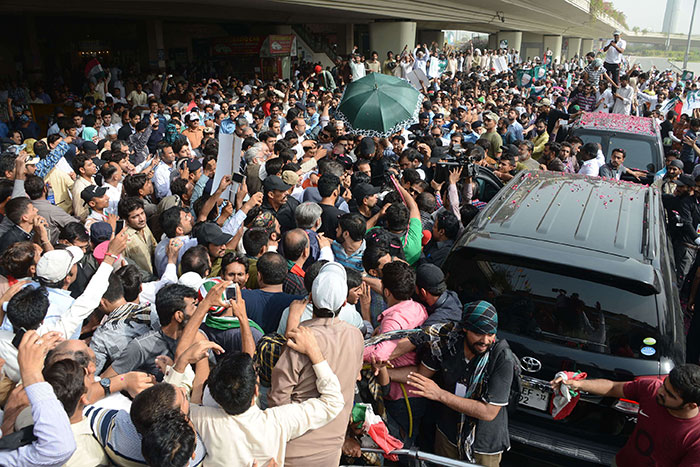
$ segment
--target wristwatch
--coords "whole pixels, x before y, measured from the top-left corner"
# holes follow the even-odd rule
[[[105,396],[107,396],[111,394],[111,390],[110,389],[111,385],[111,381],[110,378],[103,378],[101,379],[100,380],[100,384],[104,390],[105,392]]]

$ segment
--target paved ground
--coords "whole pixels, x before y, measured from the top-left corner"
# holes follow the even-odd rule
[[[664,70],[668,68],[678,71],[682,66],[682,62],[669,62],[669,60],[665,58],[651,57],[642,57],[630,56],[630,63],[639,63],[645,71],[646,70],[650,69],[652,65],[655,65],[657,69]],[[688,69],[694,72],[696,76],[700,76],[700,62],[688,62]],[[679,68],[673,68],[670,63],[671,63]]]

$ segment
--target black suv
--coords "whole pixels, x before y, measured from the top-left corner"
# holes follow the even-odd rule
[[[519,173],[478,215],[456,243],[444,266],[450,288],[458,292],[463,302],[484,299],[495,305],[499,315],[498,337],[507,339],[521,363],[523,390],[518,406],[508,408],[511,439],[525,445],[581,460],[608,465],[634,428],[638,407],[635,401],[607,398],[583,394],[573,412],[563,420],[555,422],[549,412],[552,394],[548,382],[561,370],[586,372],[588,377],[627,381],[637,378],[659,378],[684,361],[685,342],[681,310],[673,272],[672,251],[666,235],[659,191],[649,187],[591,177],[545,172]]]
[[[651,184],[654,180],[654,174],[663,168],[664,160],[664,155],[659,126],[655,120],[651,118],[596,112],[598,113],[585,113],[571,126],[569,133],[579,137],[586,143],[593,142],[601,145],[606,162],[610,162],[610,156],[613,150],[619,148],[624,149],[626,153],[624,165],[628,168],[646,172],[646,176],[639,181],[646,184]],[[626,174],[621,179],[636,182],[637,180]]]

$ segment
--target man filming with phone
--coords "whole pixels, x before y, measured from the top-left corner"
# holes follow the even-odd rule
[[[604,67],[614,82],[618,85],[620,84],[620,65],[622,61],[623,54],[626,48],[626,41],[620,38],[621,32],[616,30],[613,34],[613,39],[610,40],[603,49],[606,54],[604,62]]]

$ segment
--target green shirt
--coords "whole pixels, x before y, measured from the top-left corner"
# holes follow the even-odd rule
[[[408,231],[402,238],[402,244],[405,257],[409,265],[413,265],[420,257],[422,246],[422,224],[420,218],[410,218]]]

